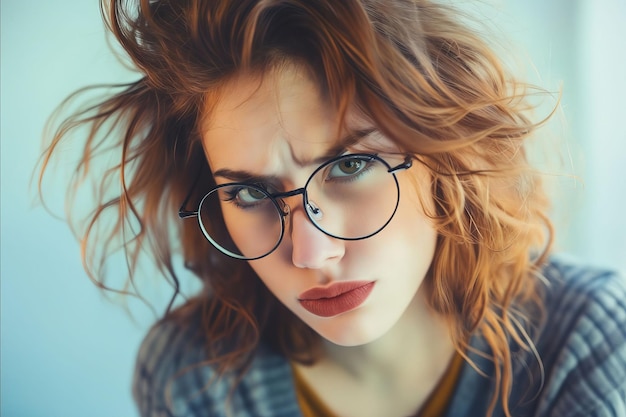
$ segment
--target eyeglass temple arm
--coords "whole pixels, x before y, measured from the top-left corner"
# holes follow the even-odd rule
[[[198,216],[198,212],[196,211],[187,211],[182,209],[182,206],[181,209],[179,209],[178,215],[180,219],[185,219]]]
[[[202,169],[196,176],[189,190],[178,211],[178,215],[180,219],[184,219],[198,216],[198,211],[193,211],[185,210],[185,207],[189,201],[198,182],[200,178]]]
[[[412,166],[413,162],[413,157],[411,156],[406,156],[404,162],[396,166],[389,169],[388,170],[389,173],[394,173],[398,171],[408,169]]]
[[[179,207],[178,215],[180,219],[184,219],[198,216],[198,211],[189,211],[184,209],[187,204],[189,200],[191,195],[191,190],[183,202],[180,208]]]

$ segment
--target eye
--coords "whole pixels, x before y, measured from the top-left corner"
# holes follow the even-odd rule
[[[239,184],[235,185],[230,185],[220,188],[220,200],[233,203],[237,207],[246,209],[259,208],[266,203],[270,202],[268,195],[263,189],[257,187]]]
[[[330,169],[328,173],[328,179],[332,179],[346,177],[351,177],[356,176],[365,170],[368,164],[368,161],[362,157],[347,157],[349,158],[342,159],[331,165]]]
[[[255,203],[267,198],[267,195],[259,189],[248,187],[241,187],[236,194],[236,198],[240,203],[246,204]]]

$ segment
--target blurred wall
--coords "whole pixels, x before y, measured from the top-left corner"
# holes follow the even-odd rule
[[[46,119],[65,96],[77,88],[93,83],[119,81],[130,78],[108,51],[97,1],[74,0],[52,1],[2,0],[1,7],[1,243],[1,397],[1,417],[107,417],[136,415],[130,392],[131,377],[136,349],[147,327],[147,323],[133,324],[122,309],[105,300],[83,272],[79,257],[79,249],[66,224],[54,218],[34,202],[35,187],[31,185],[31,176],[41,150],[41,135]],[[49,194],[55,212],[62,214],[63,189]]]
[[[495,20],[533,61],[535,74],[529,73],[531,80],[553,91],[562,90],[561,112],[555,116],[546,130],[548,135],[557,135],[561,141],[559,150],[563,163],[563,175],[552,179],[555,212],[554,217],[557,228],[556,248],[588,262],[626,270],[626,220],[623,214],[626,203],[626,183],[622,180],[626,159],[626,125],[623,121],[626,110],[624,99],[626,89],[626,0],[527,0],[523,2],[510,0],[495,0],[495,8],[501,12]]]
[[[29,181],[40,152],[40,137],[47,117],[64,97],[77,88],[93,83],[126,81],[134,77],[120,66],[107,47],[96,1],[66,0],[60,2],[3,0],[1,4],[1,263],[1,416],[6,417],[103,417],[136,415],[130,394],[131,375],[136,350],[153,316],[143,315],[133,323],[123,309],[106,300],[91,283],[81,268],[78,245],[64,224],[33,203],[35,192]],[[559,248],[589,262],[626,269],[626,223],[622,215],[626,202],[626,187],[621,168],[626,167],[626,135],[623,121],[626,71],[625,40],[626,4],[623,0],[495,0],[483,3],[485,23],[509,34],[513,45],[533,60],[536,67],[528,72],[532,79],[554,90],[562,84],[564,117],[558,115],[555,130],[565,137],[567,170],[585,180],[559,179],[562,190],[557,191]],[[57,213],[62,212],[62,189],[50,200]]]

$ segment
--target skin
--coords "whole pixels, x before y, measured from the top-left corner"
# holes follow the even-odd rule
[[[378,234],[365,240],[345,241],[327,236],[313,226],[303,210],[301,196],[286,199],[291,210],[285,235],[279,247],[272,254],[249,263],[274,296],[325,339],[325,356],[312,367],[297,366],[298,370],[332,410],[342,415],[407,415],[418,409],[444,372],[454,351],[444,321],[429,309],[422,285],[433,258],[437,235],[421,204],[431,204],[428,174],[420,164],[414,164],[411,169],[397,173],[401,195],[399,207],[391,223]],[[343,131],[337,115],[321,97],[318,88],[305,71],[292,64],[261,76],[241,74],[227,84],[203,126],[203,146],[213,172],[224,169],[245,171],[279,178],[284,191],[302,187],[322,158],[335,148],[339,136],[374,127],[364,118],[349,113]],[[364,303],[355,309],[332,317],[319,317],[304,309],[298,300],[299,294],[313,287],[325,286],[334,282],[355,280],[376,281],[373,291]],[[349,152],[398,151],[394,144],[375,131],[350,148]],[[218,185],[233,180],[217,176]],[[397,157],[389,160],[392,166],[403,161]]]

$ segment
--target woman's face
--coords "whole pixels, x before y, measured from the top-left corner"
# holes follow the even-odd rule
[[[395,216],[381,232],[367,239],[350,241],[333,238],[318,230],[307,217],[300,195],[285,199],[291,211],[286,220],[285,234],[279,247],[266,257],[248,262],[271,292],[289,309],[323,337],[337,345],[352,346],[366,344],[382,336],[398,322],[411,304],[425,302],[417,294],[433,258],[436,241],[436,233],[422,206],[432,204],[428,175],[422,164],[414,164],[411,168],[397,173],[401,196]],[[287,191],[302,187],[323,158],[336,150],[341,138],[360,132],[370,131],[373,126],[355,114],[349,114],[343,131],[339,132],[340,121],[336,112],[321,97],[315,84],[305,72],[294,66],[270,72],[261,78],[243,75],[230,81],[223,89],[217,104],[206,119],[203,129],[203,145],[217,184],[233,182],[233,171],[271,178],[278,182],[279,191]],[[346,149],[347,153],[363,152],[377,153],[392,166],[402,162],[402,157],[388,155],[398,150],[393,143],[374,130]],[[351,222],[368,220],[348,213]]]

